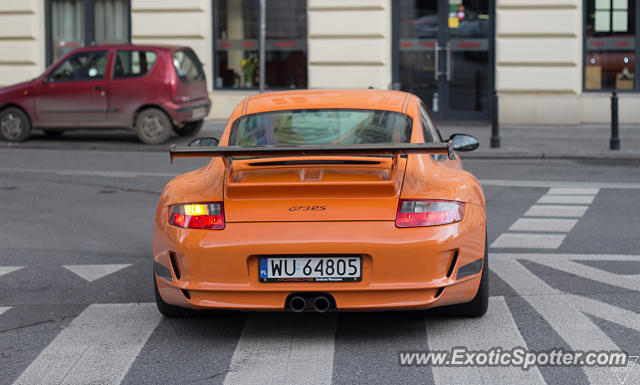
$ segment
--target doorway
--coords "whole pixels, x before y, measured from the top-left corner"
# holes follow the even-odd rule
[[[486,120],[490,119],[491,103],[490,93],[493,87],[494,77],[494,0],[393,0],[393,55],[394,59],[393,72],[394,88],[413,93],[420,97],[436,118],[442,120]]]

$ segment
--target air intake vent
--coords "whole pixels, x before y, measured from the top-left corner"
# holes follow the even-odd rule
[[[176,258],[176,256],[174,252],[170,252],[169,255],[171,263],[172,268],[175,275],[178,280],[181,278],[181,275]]]
[[[457,261],[459,251],[457,249],[454,253],[451,263],[448,270],[447,275],[448,278],[451,277],[453,270]]]

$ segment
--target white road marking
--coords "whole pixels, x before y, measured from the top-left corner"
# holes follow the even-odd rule
[[[570,232],[578,221],[577,219],[529,218],[520,218],[509,227],[509,231],[526,231],[549,232]]]
[[[567,298],[574,306],[583,312],[606,320],[636,331],[640,331],[640,318],[639,314],[607,303],[586,297],[575,295],[568,295]]]
[[[591,204],[596,196],[582,195],[551,195],[547,194],[540,197],[537,203],[542,204]]]
[[[120,384],[138,354],[162,318],[154,304],[93,304],[86,309],[63,330],[55,338],[37,357],[14,383],[14,385],[29,384]]]
[[[224,384],[331,384],[332,379],[336,321],[336,314],[325,314],[320,317],[316,314],[308,315],[274,314],[251,314],[247,317],[244,328],[231,361],[230,369],[224,380]]]
[[[568,259],[559,259],[555,260],[547,259],[540,259],[535,261],[536,262],[563,272],[610,285],[631,290],[640,291],[640,277],[636,275],[622,275],[613,273],[575,262]]]
[[[597,260],[620,261],[640,261],[640,255],[629,255],[607,254],[578,254],[556,253],[495,253],[491,252],[489,256],[493,259],[509,259],[507,260],[516,259],[525,259],[535,261],[546,259],[554,260],[567,259],[576,261],[581,260]]]
[[[478,350],[499,347],[506,351],[516,347],[527,347],[503,297],[490,297],[488,311],[482,318],[466,319],[428,319],[426,324],[428,344],[430,351],[449,350],[453,347],[463,346],[471,350]],[[544,384],[545,382],[538,368],[534,367],[526,371],[516,367],[431,367],[435,384]]]
[[[128,267],[133,264],[95,264],[93,265],[63,265],[64,268],[74,273],[80,277],[90,282]]]
[[[485,186],[539,188],[550,188],[554,189],[553,194],[559,194],[554,190],[568,189],[572,190],[571,194],[581,195],[580,190],[584,191],[589,195],[589,191],[596,191],[600,189],[640,189],[640,183],[608,182],[576,182],[554,181],[481,179],[480,183]],[[112,171],[96,170],[68,169],[51,169],[29,168],[0,168],[0,173],[36,173],[93,177],[96,176],[126,178],[147,177],[175,177],[182,173],[154,172],[137,172],[113,170]],[[139,152],[135,155],[147,154],[147,155],[156,153],[150,153]]]
[[[0,276],[2,276],[24,268],[24,266],[0,266]]]
[[[145,172],[136,172],[113,170],[114,171],[96,170],[84,170],[62,169],[44,169],[22,168],[0,168],[0,172],[15,173],[37,173],[50,174],[64,176],[100,177],[126,178],[149,177],[174,177],[181,174],[177,173]]]
[[[1,315],[5,312],[11,308],[12,307],[4,307],[0,306],[0,315]]]
[[[559,188],[555,187],[550,189],[546,194],[555,195],[597,195],[600,189],[598,188]]]
[[[557,249],[563,242],[566,236],[565,234],[550,234],[528,233],[503,233],[491,244],[490,248],[516,248],[539,249]]]
[[[534,205],[524,214],[525,216],[546,217],[582,217],[588,209],[588,206],[577,206],[555,205]]]
[[[585,351],[596,350],[619,350],[618,346],[584,314],[572,304],[571,299],[559,291],[550,287],[543,281],[528,270],[514,259],[493,260],[491,270],[495,273],[531,305],[549,324],[572,349]],[[582,367],[591,384],[611,384],[613,373],[607,367]],[[548,295],[538,295],[544,293]]]
[[[640,183],[628,183],[606,182],[575,182],[553,181],[516,180],[503,180],[479,179],[480,183],[485,186],[512,187],[550,188],[564,188],[595,189],[640,189]]]

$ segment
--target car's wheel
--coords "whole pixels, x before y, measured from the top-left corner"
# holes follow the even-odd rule
[[[29,137],[31,130],[31,124],[29,118],[21,109],[14,107],[10,107],[0,111],[0,138],[6,141],[15,142],[21,142],[25,140]]]
[[[154,283],[153,281],[155,296],[156,304],[159,311],[163,316],[172,318],[177,317],[181,317],[185,316],[187,312],[186,309],[166,303],[161,297],[158,289],[156,277],[154,272]]]
[[[49,137],[57,137],[61,136],[64,132],[63,130],[51,130],[43,129],[44,134]]]
[[[201,121],[192,122],[188,123],[181,127],[175,127],[174,130],[179,136],[192,136],[197,134],[201,129],[203,125],[204,121],[200,120]]]
[[[486,236],[485,237],[485,245],[483,269],[481,275],[481,281],[476,296],[469,302],[461,304],[444,307],[442,309],[446,314],[465,317],[480,317],[484,315],[488,309],[489,289],[489,274],[488,251],[488,246]]]
[[[171,136],[172,124],[170,120],[164,112],[156,108],[149,108],[138,113],[135,123],[135,128],[138,136],[141,141],[147,144],[160,144],[166,141]]]

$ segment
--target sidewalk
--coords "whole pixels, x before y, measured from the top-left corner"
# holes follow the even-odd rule
[[[615,151],[609,150],[610,126],[593,124],[574,126],[500,126],[501,147],[497,149],[490,149],[491,125],[467,124],[461,121],[454,124],[444,124],[440,126],[442,134],[447,137],[453,133],[467,133],[476,137],[480,142],[480,146],[477,150],[464,154],[464,158],[529,158],[584,159],[640,160],[640,125],[633,126],[627,125],[620,127],[620,150]]]
[[[634,126],[626,125],[620,127],[621,150],[615,151],[609,150],[610,126],[606,125],[555,126],[500,126],[501,147],[497,149],[490,149],[491,126],[487,124],[474,122],[446,122],[440,125],[440,130],[446,139],[453,133],[465,133],[475,136],[480,142],[480,146],[477,150],[464,154],[464,158],[532,158],[626,160],[640,161],[640,125]],[[224,127],[225,121],[211,120],[206,122],[205,126],[199,136],[213,136],[218,137]]]

